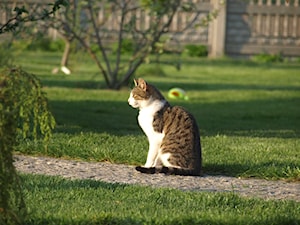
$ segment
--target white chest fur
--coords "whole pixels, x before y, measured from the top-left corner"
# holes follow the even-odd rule
[[[154,118],[155,113],[161,109],[165,103],[166,102],[164,102],[157,100],[156,100],[146,107],[142,108],[139,113],[138,120],[139,124],[143,130],[146,135],[147,135],[149,139],[150,137],[151,136],[156,133],[158,133],[153,130],[153,124],[152,126],[153,120],[153,116]]]
[[[161,109],[165,103],[161,101],[157,100],[155,101],[145,107],[141,108],[139,113],[138,120],[139,124],[148,138],[149,142],[149,149],[146,164],[145,162],[145,167],[155,167],[160,156],[160,148],[164,135],[164,133],[159,133],[153,130],[153,120],[155,113]]]

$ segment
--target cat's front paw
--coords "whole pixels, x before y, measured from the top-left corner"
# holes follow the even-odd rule
[[[151,174],[157,173],[156,172],[156,171],[155,167],[151,167],[149,168],[141,166],[137,166],[136,169],[138,171],[142,173]]]

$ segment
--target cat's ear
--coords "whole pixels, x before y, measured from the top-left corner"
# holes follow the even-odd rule
[[[145,80],[141,78],[139,78],[138,81],[138,86],[144,91],[148,90],[147,89],[147,84]]]
[[[134,81],[135,86],[138,86],[138,80],[136,79],[132,80]]]

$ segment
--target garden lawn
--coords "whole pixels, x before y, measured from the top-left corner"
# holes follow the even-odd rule
[[[109,184],[98,181],[86,180],[69,180],[56,177],[52,177],[27,175],[22,175],[23,181],[23,188],[29,216],[25,221],[26,225],[79,225],[114,224],[126,225],[139,224],[177,224],[187,225],[200,224],[205,224],[218,225],[222,224],[239,225],[256,225],[260,224],[287,225],[300,224],[300,219],[299,211],[300,209],[300,204],[292,201],[267,201],[251,198],[242,198],[233,193],[215,193],[185,192],[178,190],[163,188],[140,187],[131,185]]]
[[[200,128],[203,156],[204,174],[219,174],[240,177],[254,177],[270,179],[279,179],[300,180],[300,172],[300,64],[294,63],[264,64],[226,59],[220,60],[213,60],[190,58],[183,58],[181,70],[176,70],[172,65],[160,65],[154,64],[144,65],[136,72],[136,77],[142,77],[154,84],[167,96],[168,90],[173,87],[179,87],[185,89],[189,97],[188,101],[170,100],[171,104],[183,106],[195,115]],[[114,163],[121,163],[137,165],[145,162],[148,149],[147,139],[137,124],[136,118],[138,111],[130,107],[127,102],[130,90],[130,86],[119,91],[106,90],[102,77],[92,61],[83,54],[73,55],[69,64],[73,75],[51,74],[51,70],[60,63],[60,55],[56,53],[38,52],[24,52],[15,59],[15,64],[21,65],[26,71],[36,74],[41,80],[48,95],[51,109],[57,121],[57,125],[47,150],[38,142],[23,140],[16,150],[24,154],[39,155],[97,161],[110,161]],[[169,55],[165,60],[172,61]]]
[[[167,96],[168,90],[173,87],[180,87],[186,90],[190,101],[170,101],[171,104],[182,105],[195,115],[200,127],[203,155],[204,173],[212,175],[219,174],[223,175],[272,179],[286,179],[296,182],[300,180],[300,145],[299,141],[300,133],[300,65],[291,63],[275,64],[259,64],[250,62],[227,60],[214,61],[203,59],[184,58],[180,72],[170,65],[144,65],[135,76],[142,77],[154,84]],[[143,187],[132,185],[109,184],[90,180],[69,180],[56,177],[33,175],[21,175],[28,216],[23,223],[30,225],[44,225],[138,224],[281,224],[300,224],[300,203],[293,201],[275,201],[240,197],[234,193],[212,193],[186,192],[172,189]],[[28,140],[22,140],[16,151],[23,154],[70,158],[91,161],[106,161],[136,165],[143,164],[146,158],[148,146],[147,139],[138,126],[136,121],[137,111],[127,104],[130,87],[117,91],[107,90],[102,78],[94,64],[84,55],[73,56],[69,66],[74,72],[69,76],[61,74],[52,75],[50,71],[60,63],[60,55],[56,53],[34,52],[24,52],[16,58],[15,63],[22,66],[26,71],[36,74],[41,80],[48,95],[50,106],[58,124],[47,149],[41,143]]]

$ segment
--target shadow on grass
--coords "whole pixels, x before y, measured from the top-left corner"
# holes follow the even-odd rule
[[[205,175],[216,176],[231,176],[238,177],[244,174],[246,170],[247,171],[251,168],[247,165],[243,164],[217,164],[205,163],[203,166],[203,171]]]
[[[196,83],[193,82],[189,83],[179,83],[174,79],[170,78],[170,82],[150,82],[154,85],[160,90],[166,92],[172,88],[177,87],[183,88],[186,91],[217,91],[230,90],[234,91],[245,90],[254,90],[277,91],[300,91],[299,87],[287,86],[264,85],[244,84],[246,85],[240,84],[233,84],[215,83],[211,83],[207,84],[200,81]],[[102,81],[95,81],[94,79],[86,80],[74,80],[62,78],[63,79],[54,79],[50,76],[44,76],[42,80],[43,86],[48,87],[58,87],[74,89],[92,89],[96,90],[103,89],[107,89],[106,84]],[[132,87],[132,84],[129,86]]]
[[[85,132],[109,133],[111,134],[118,135],[135,134],[140,132],[136,119],[137,111],[129,106],[127,102],[109,101],[51,101],[51,105],[52,111],[56,120],[57,124],[56,132],[60,132],[72,134],[76,133]]]
[[[270,137],[293,138],[300,136],[300,110],[298,105],[300,98],[292,98],[288,99],[257,100],[253,101],[209,103],[179,102],[189,111],[195,115],[201,131],[201,134],[205,136],[226,135],[261,137]],[[141,134],[141,130],[136,119],[138,111],[129,106],[127,102],[113,101],[51,101],[51,107],[58,125],[56,132],[73,133],[88,132],[88,131],[100,133],[104,132],[116,135],[137,134]]]
[[[154,225],[157,224],[164,225],[162,224],[175,225],[181,224],[196,225],[202,224],[217,225],[224,225],[245,224],[249,224],[249,218],[239,218],[239,220],[235,222],[231,221],[227,222],[226,220],[223,221],[219,218],[214,219],[202,218],[203,219],[195,218],[177,218],[171,219],[171,218],[166,221],[161,221],[154,217],[151,221],[144,221],[144,219],[134,219],[129,217],[125,218],[121,218],[116,216],[107,215],[97,216],[100,218],[91,218],[71,220],[52,218],[47,219],[43,218],[35,219],[31,219],[30,221],[26,221],[26,225],[51,225],[55,224],[66,225],[110,225],[133,225],[150,224]],[[275,221],[272,220],[270,224],[270,219],[260,220],[258,224],[266,224],[283,225],[298,224],[297,219],[295,218],[288,218],[285,216],[278,216]]]
[[[62,75],[45,75],[40,77],[42,81],[43,86],[46,87],[58,87],[74,89],[96,89],[94,90],[102,89],[106,89],[106,84],[102,81],[98,81],[95,76],[91,77],[90,76],[86,76],[85,80],[84,80],[80,77],[73,77]],[[90,79],[86,78],[90,77]]]
[[[300,64],[296,62],[297,63],[283,63],[277,62],[279,63],[273,62],[255,62],[250,60],[240,59],[234,59],[230,58],[226,59],[218,59],[198,58],[183,58],[182,61],[182,66],[186,65],[205,66],[212,66],[218,68],[230,68],[234,67],[238,68],[240,67],[245,68],[249,67],[250,68],[257,67],[255,68],[271,69],[269,68],[284,69],[291,70],[300,69]]]
[[[211,83],[207,84],[199,82],[200,83],[186,83],[182,84],[174,82],[163,83],[163,82],[158,83],[154,82],[152,83],[156,86],[162,91],[166,92],[170,89],[175,87],[179,87],[185,90],[186,91],[219,91],[230,90],[235,91],[250,90],[254,90],[275,91],[299,91],[299,87],[283,86],[260,85],[254,85],[248,84],[244,85],[240,84],[233,84],[215,83]]]
[[[253,162],[253,164],[245,163],[238,164],[234,163],[219,164],[213,163],[204,163],[203,170],[205,175],[218,176],[230,176],[248,178],[272,179],[279,179],[286,178],[292,181],[299,181],[300,177],[299,176],[299,166],[296,162],[292,162],[288,164],[273,160],[269,162],[259,163]]]
[[[56,218],[39,218],[31,219],[25,223],[28,225],[51,225],[55,224],[60,225],[99,225],[107,224],[120,225],[125,225],[144,224],[141,222],[139,222],[133,219],[129,218],[124,219],[107,215],[105,216],[100,216],[102,217],[97,219],[93,218],[89,219],[88,218],[84,219],[68,220],[64,218],[60,219]]]
[[[51,188],[51,190],[69,190],[67,189],[73,190],[74,188],[79,189],[91,189],[95,190],[100,189],[105,189],[109,190],[114,191],[117,189],[122,189],[126,187],[131,185],[127,184],[113,183],[108,183],[101,181],[94,180],[88,179],[78,180],[80,179],[72,180],[71,180],[56,176],[41,175],[37,175],[27,174],[21,176],[24,177],[23,183],[24,182],[25,183],[28,189],[30,189],[32,184],[33,183],[27,183],[28,179],[33,179],[35,184],[35,187],[39,189],[46,189]]]

